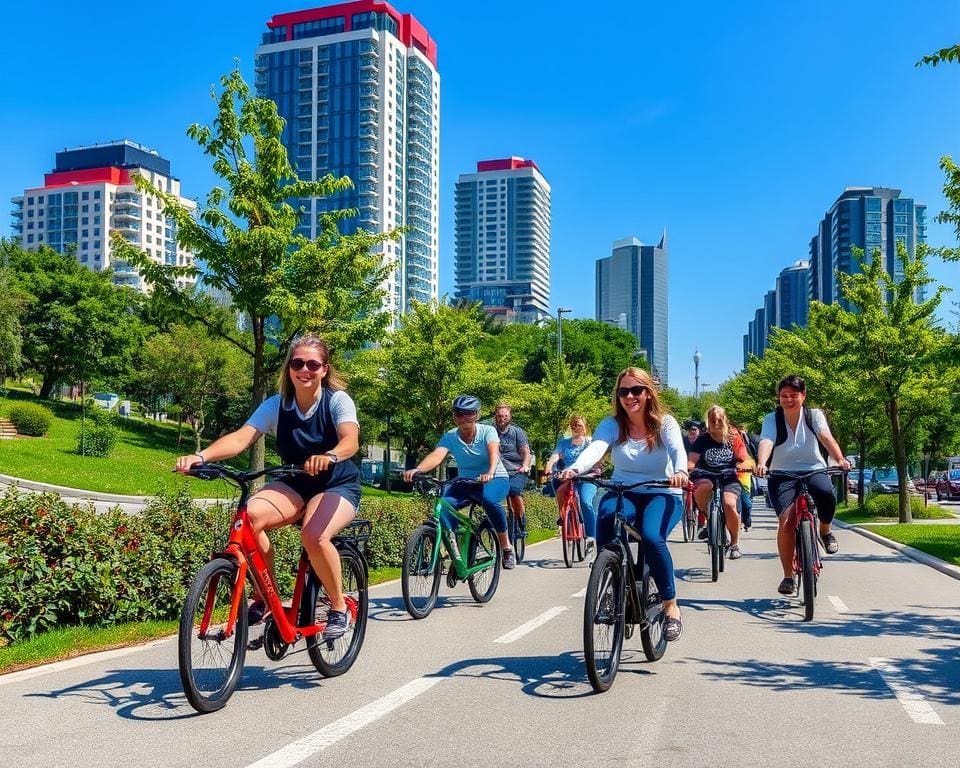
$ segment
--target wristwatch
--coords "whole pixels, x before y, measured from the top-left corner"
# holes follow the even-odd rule
[[[329,458],[331,463],[334,464],[338,463],[339,459],[338,455],[331,451],[324,454]]]

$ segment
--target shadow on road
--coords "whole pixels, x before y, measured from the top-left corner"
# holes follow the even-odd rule
[[[113,708],[118,716],[127,719],[144,721],[175,720],[198,715],[187,702],[183,693],[178,673],[175,669],[138,669],[112,670],[99,677],[61,689],[25,694],[26,697],[56,699],[79,698],[90,704],[104,705]],[[264,690],[286,688],[308,690],[322,687],[324,682],[312,664],[266,668],[246,664],[236,693],[248,690]],[[296,657],[296,651],[286,658]]]
[[[371,598],[369,602],[368,615],[369,620],[393,622],[398,621],[414,620],[406,610],[402,597]],[[465,594],[461,595],[440,595],[431,614],[449,608],[481,608],[482,604],[476,603],[467,591],[468,587],[464,584],[459,584],[455,589],[463,589]]]

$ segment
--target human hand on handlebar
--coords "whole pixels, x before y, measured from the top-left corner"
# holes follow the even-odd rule
[[[175,470],[177,472],[183,474],[187,473],[193,466],[204,463],[204,458],[198,454],[188,454],[190,455],[181,456],[177,458]]]
[[[404,471],[402,476],[404,481],[408,483],[412,482],[415,476],[421,473],[420,469],[415,467],[415,468]]]
[[[688,477],[687,473],[678,470],[669,480],[670,487],[681,488],[686,486],[688,482]]]
[[[753,474],[758,477],[762,477],[766,476],[767,472],[767,466],[763,463],[758,463],[753,469]]]
[[[481,474],[477,477],[478,482],[485,483],[494,478],[494,473],[489,472]]]

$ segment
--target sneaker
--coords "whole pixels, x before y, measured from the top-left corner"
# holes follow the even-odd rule
[[[778,593],[785,595],[792,595],[795,590],[794,581],[792,577],[785,577],[780,583],[778,587]]]
[[[832,532],[829,532],[821,536],[825,551],[829,554],[833,554],[837,553],[839,548],[836,538]]]
[[[504,551],[502,559],[502,567],[506,570],[514,569],[516,565],[516,556],[512,548],[509,550]]]
[[[727,556],[729,560],[739,559],[742,557],[742,553],[738,545],[734,544],[728,548]]]
[[[705,540],[708,538],[708,534],[706,526],[702,526],[697,534],[697,540]]]
[[[260,623],[268,613],[267,607],[261,598],[258,596],[253,598],[248,607],[248,625],[253,626]]]
[[[596,555],[596,541],[594,537],[586,537],[585,541],[584,550],[584,555],[585,559],[589,559]]]
[[[667,641],[673,642],[679,639],[682,634],[682,619],[678,617],[674,617],[666,616],[664,623],[664,635]]]
[[[323,634],[323,639],[327,641],[338,639],[345,634],[349,625],[349,619],[347,611],[336,611],[332,609],[328,611],[326,625]]]

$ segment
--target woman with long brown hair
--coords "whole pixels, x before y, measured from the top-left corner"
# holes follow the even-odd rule
[[[596,427],[591,444],[581,453],[572,466],[561,474],[561,479],[567,479],[593,467],[609,450],[614,468],[612,479],[626,483],[656,480],[669,481],[670,488],[639,488],[624,494],[624,515],[628,521],[636,521],[641,531],[645,556],[662,599],[666,616],[664,635],[670,642],[679,639],[682,632],[682,622],[677,602],[672,560],[666,539],[682,515],[682,490],[687,484],[687,460],[679,424],[673,416],[666,413],[660,401],[657,387],[647,371],[630,366],[619,374],[611,399],[613,413]],[[617,495],[607,492],[598,504],[597,543],[598,549],[612,539]]]
[[[229,459],[245,450],[264,433],[273,434],[283,463],[302,467],[306,473],[268,483],[250,498],[247,511],[268,565],[273,568],[273,549],[266,532],[302,520],[301,538],[313,568],[331,600],[323,639],[332,640],[344,635],[349,625],[343,592],[340,557],[331,539],[354,519],[360,499],[359,472],[350,458],[358,451],[359,427],[355,404],[345,390],[343,381],[331,364],[328,344],[312,333],[297,338],[289,348],[279,375],[279,393],[265,400],[241,428],[221,437],[199,453],[177,458],[176,470],[182,472],[199,463]],[[263,619],[266,606],[258,595],[247,610],[253,624]]]

